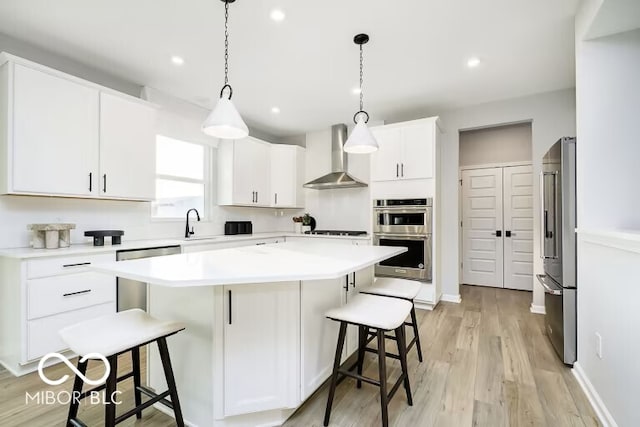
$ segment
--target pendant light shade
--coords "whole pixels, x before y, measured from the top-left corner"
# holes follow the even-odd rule
[[[354,43],[359,45],[360,53],[360,110],[354,116],[354,121],[356,125],[347,140],[343,148],[345,152],[357,154],[368,154],[377,151],[379,147],[377,142],[367,125],[369,118],[368,112],[364,111],[363,95],[363,45],[369,41],[369,36],[366,34],[359,34],[354,37]]]
[[[225,4],[225,53],[224,60],[225,64],[224,75],[224,85],[220,93],[220,97],[215,107],[205,120],[202,126],[202,130],[205,134],[222,139],[240,139],[246,137],[249,133],[248,128],[231,100],[233,94],[233,90],[228,81],[229,34],[228,30],[229,12],[229,4],[235,2],[235,0],[222,0]],[[225,94],[226,89],[228,89],[228,98]]]
[[[249,133],[248,128],[230,99],[223,96],[219,99],[215,108],[208,116],[202,126],[202,130],[205,134],[222,139],[239,139],[247,137]]]
[[[361,116],[357,121],[357,123],[347,140],[344,146],[344,151],[349,153],[362,154],[368,154],[374,152],[378,149],[378,145],[373,135],[367,126],[365,119]]]

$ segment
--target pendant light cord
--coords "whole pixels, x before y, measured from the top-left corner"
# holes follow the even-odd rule
[[[363,104],[363,53],[363,46],[364,45],[360,44],[360,95],[360,111],[364,111]]]
[[[224,77],[225,87],[228,83],[228,58],[229,56],[228,51],[229,43],[228,39],[229,39],[228,25],[229,13],[229,5],[228,1],[225,1],[225,56],[224,54],[225,62],[225,79]]]

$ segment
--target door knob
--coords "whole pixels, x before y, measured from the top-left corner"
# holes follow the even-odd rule
[[[500,230],[496,230],[496,231],[491,233],[493,236],[500,237],[502,236],[502,231]]]

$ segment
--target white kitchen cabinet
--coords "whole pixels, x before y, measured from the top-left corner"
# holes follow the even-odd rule
[[[271,202],[270,193],[270,144],[252,137],[248,137],[241,140],[221,140],[218,147],[218,196],[217,205],[243,206],[270,206]]]
[[[1,54],[0,59],[0,129],[4,129],[0,136],[0,193],[89,198],[110,198],[132,200],[152,200],[155,196],[155,108],[146,102],[78,78],[8,54]]]
[[[6,192],[16,193],[55,194],[89,196],[95,193],[89,179],[97,179],[98,149],[98,101],[99,91],[53,75],[18,64],[5,63],[2,68],[3,81],[0,90],[8,92],[2,96],[4,102],[7,94],[13,101],[7,112],[0,120],[11,126],[3,127],[6,139],[7,161]]]
[[[345,280],[345,285],[348,289],[344,293],[344,300],[346,304],[365,287],[370,286],[373,280],[374,275],[372,266],[349,274]],[[345,349],[342,357],[345,359],[351,356],[358,349],[358,327],[350,324],[347,329],[347,334],[345,344]]]
[[[299,146],[280,144],[271,144],[270,178],[271,193],[271,206],[279,208],[304,208],[303,186],[304,182],[304,157],[305,149]]]
[[[230,416],[284,408],[294,408],[300,403],[299,382],[299,367],[300,301],[299,282],[228,286],[224,286],[224,347],[223,352],[224,364],[224,416]]]
[[[410,122],[400,123],[373,128],[372,131],[379,144],[379,150],[371,156],[371,181],[391,181],[413,179],[421,179],[434,178],[435,143],[437,128],[436,118],[430,118]]]
[[[260,238],[236,240],[224,240],[224,238],[208,240],[202,240],[182,246],[182,253],[189,253],[205,251],[239,247],[277,243],[284,242],[284,237],[278,238]]]
[[[155,200],[155,128],[156,110],[144,102],[125,98],[102,92],[100,96],[100,157],[99,168],[100,174],[98,187],[101,197],[140,200]]]

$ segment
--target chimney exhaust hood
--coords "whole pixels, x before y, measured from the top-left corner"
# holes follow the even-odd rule
[[[347,127],[344,123],[331,126],[331,172],[307,183],[302,187],[319,190],[328,189],[351,188],[367,187],[366,183],[362,182],[348,174],[347,170],[348,162],[348,153],[344,152],[343,147],[347,139]]]

